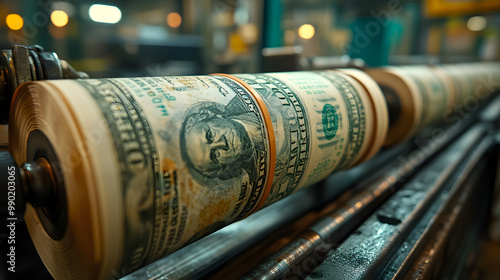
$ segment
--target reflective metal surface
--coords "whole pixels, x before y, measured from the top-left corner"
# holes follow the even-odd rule
[[[325,260],[307,279],[323,278],[328,279],[371,279],[376,278],[385,279],[405,276],[405,267],[413,263],[411,258],[406,259],[401,252],[409,252],[417,249],[416,243],[419,239],[411,238],[411,234],[419,236],[433,225],[433,218],[440,212],[462,191],[460,187],[464,177],[468,176],[479,160],[492,145],[493,137],[485,137],[487,130],[480,124],[471,129],[417,174],[374,213]]]

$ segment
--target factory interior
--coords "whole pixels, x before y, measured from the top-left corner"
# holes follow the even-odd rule
[[[500,0],[21,0],[0,0],[0,279],[435,279],[500,279]]]

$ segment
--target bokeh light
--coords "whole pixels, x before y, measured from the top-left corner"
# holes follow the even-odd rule
[[[314,36],[315,32],[315,31],[314,27],[310,24],[303,24],[303,25],[299,27],[298,32],[299,36],[304,39],[310,39]]]
[[[177,28],[181,25],[182,21],[182,19],[181,15],[175,12],[172,12],[167,15],[167,22],[168,26],[172,27],[173,28]]]
[[[20,15],[16,14],[8,14],[6,18],[6,23],[9,28],[13,30],[19,30],[23,27],[24,23],[24,21],[22,17]]]
[[[96,22],[103,23],[115,24],[120,21],[122,17],[122,13],[120,9],[118,7],[109,5],[93,4],[89,9],[89,17],[90,17],[92,21]]]
[[[66,25],[67,25],[69,19],[67,13],[61,10],[56,10],[52,12],[50,17],[53,24],[57,27],[62,27]]]
[[[483,30],[486,26],[487,25],[487,21],[485,17],[481,16],[475,16],[473,17],[472,17],[468,20],[467,25],[468,29],[472,31],[479,31]]]

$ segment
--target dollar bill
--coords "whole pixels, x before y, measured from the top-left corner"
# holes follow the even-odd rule
[[[473,85],[470,77],[455,67],[452,67],[448,65],[438,66],[444,70],[449,77],[453,84],[457,97],[454,106],[466,104],[465,103],[467,100],[473,93]]]
[[[169,77],[165,78],[142,78],[93,80],[79,81],[93,96],[108,122],[116,148],[117,160],[120,164],[125,205],[125,238],[122,265],[125,271],[132,271],[177,249],[186,244],[220,228],[252,211],[262,196],[268,178],[269,160],[267,153],[269,144],[267,132],[260,110],[252,96],[242,87],[230,79],[222,77]]]
[[[252,75],[248,74],[236,75],[251,86],[262,98],[268,107],[271,115],[276,142],[276,167],[272,186],[265,205],[270,204],[288,195],[301,188],[312,184],[324,178],[333,171],[350,165],[358,154],[365,136],[365,111],[358,93],[343,75],[326,72],[305,72],[258,74]]]
[[[432,71],[428,67],[416,66],[397,67],[401,71],[407,76],[416,84],[419,91],[418,95],[422,100],[422,113],[419,127],[421,128],[431,124],[435,124],[443,119],[445,113],[448,112],[449,98],[451,93],[447,91],[445,85],[438,76],[433,75]]]
[[[120,167],[125,222],[122,267],[121,271],[132,271],[174,251],[179,248],[286,196],[301,188],[323,179],[333,171],[353,165],[366,139],[366,114],[360,94],[346,75],[332,72],[299,72],[249,75],[238,75],[245,83],[229,76],[156,77],[89,80],[78,80],[95,100],[106,120],[114,142],[116,159]],[[271,121],[266,124],[267,116]]]

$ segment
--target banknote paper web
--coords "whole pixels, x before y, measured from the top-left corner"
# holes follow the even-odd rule
[[[333,172],[356,165],[371,158],[381,147],[403,141],[424,126],[434,123],[470,98],[480,98],[482,93],[463,90],[461,76],[446,67],[421,67],[373,69],[367,73],[352,69],[333,71],[175,77],[154,77],[35,82],[23,85],[16,95],[9,133],[12,153],[18,163],[36,159],[46,150],[52,149],[57,159],[52,163],[60,168],[66,192],[68,222],[61,239],[50,236],[40,221],[39,212],[28,205],[26,220],[32,238],[44,263],[55,278],[107,279],[113,276],[113,272],[127,273],[145,265],[297,191],[323,179]],[[394,126],[389,127],[388,111],[382,90],[375,81],[392,91],[400,106]],[[482,68],[476,65],[474,76],[469,83],[470,88],[477,87],[486,71],[498,75],[497,66],[489,65]],[[41,134],[48,139],[47,147],[30,147],[30,137]]]

